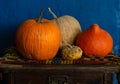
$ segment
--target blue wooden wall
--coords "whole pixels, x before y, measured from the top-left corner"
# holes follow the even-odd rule
[[[44,17],[48,19],[52,19],[52,16],[48,13],[47,8],[50,7],[56,13],[58,17],[67,14],[72,16],[76,18],[80,23],[83,31],[88,28],[91,24],[95,23],[99,24],[102,28],[108,31],[112,36],[114,41],[114,45],[113,49],[116,55],[117,54],[119,57],[120,39],[120,0],[1,0],[0,3],[0,55],[2,55],[3,50],[8,47],[14,44],[15,37],[15,33],[20,24],[25,20],[29,18],[34,18],[38,17],[40,12],[41,8],[45,8],[45,10]]]

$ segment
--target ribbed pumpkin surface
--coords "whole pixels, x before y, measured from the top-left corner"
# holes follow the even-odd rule
[[[43,18],[43,23],[38,23],[37,20],[33,19],[29,20],[27,20],[21,24],[21,25],[17,31],[16,36],[16,44],[17,48],[21,54],[30,59],[40,60],[44,60],[51,59],[56,55],[60,45],[61,39],[61,35],[60,30],[56,24],[48,20],[44,19]]]
[[[78,36],[76,43],[76,45],[80,47],[83,51],[83,53],[90,57],[101,57],[105,56],[112,50],[113,44],[113,40],[109,33],[106,31],[100,28],[98,24],[93,24],[90,28],[86,30],[81,34]]]

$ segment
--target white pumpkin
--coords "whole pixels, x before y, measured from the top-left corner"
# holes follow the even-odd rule
[[[52,21],[58,25],[61,31],[62,36],[62,40],[60,48],[61,46],[62,48],[62,42],[64,41],[68,43],[73,45],[75,41],[75,40],[79,33],[80,34],[82,32],[80,24],[74,17],[67,15],[62,16],[58,18],[57,17],[51,10],[52,9],[48,8],[49,11],[52,15],[54,19]]]

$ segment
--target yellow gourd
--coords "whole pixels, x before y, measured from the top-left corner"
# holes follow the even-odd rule
[[[61,49],[61,55],[63,59],[70,60],[78,59],[82,57],[82,52],[83,52],[80,47],[73,45],[71,45],[67,43],[67,45],[65,44]]]

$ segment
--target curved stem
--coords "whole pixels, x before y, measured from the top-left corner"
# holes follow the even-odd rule
[[[65,45],[69,47],[70,48],[72,48],[72,45],[71,45],[65,41],[62,41],[62,44],[64,44],[63,47]]]
[[[38,19],[38,23],[43,23],[42,20],[43,15],[44,13],[44,9],[41,9],[40,15]]]
[[[53,11],[52,12],[51,8],[48,8],[48,10],[55,20],[57,17]]]

